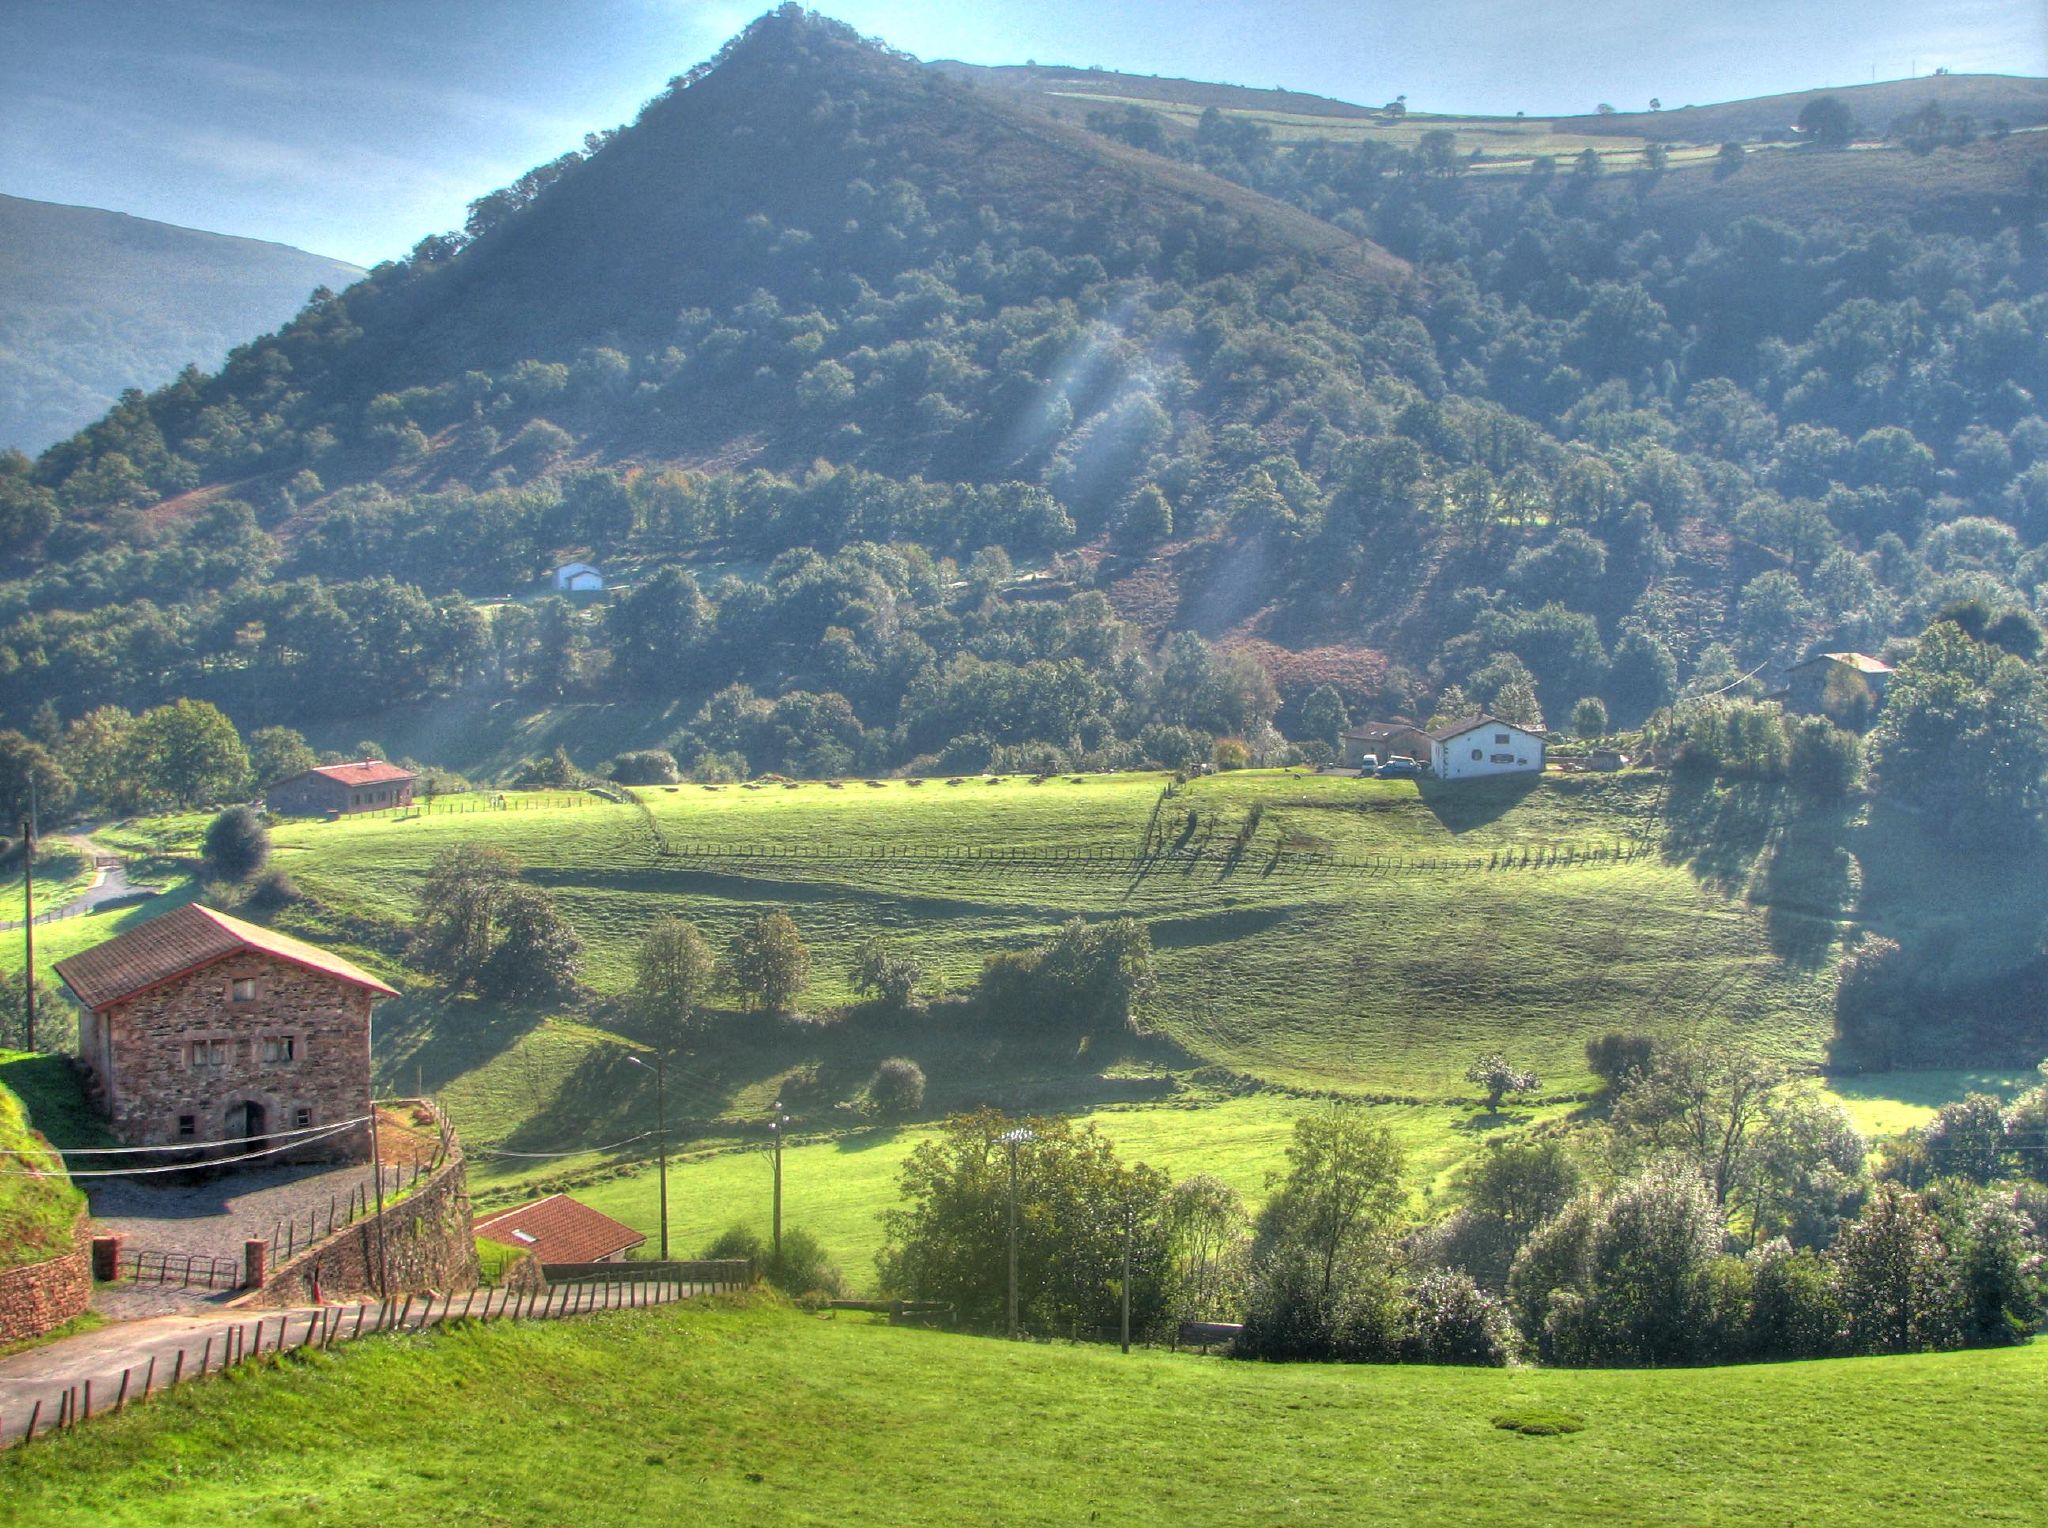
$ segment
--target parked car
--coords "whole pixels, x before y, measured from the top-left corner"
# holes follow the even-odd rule
[[[1424,772],[1424,768],[1417,760],[1408,756],[1392,755],[1373,770],[1375,778],[1397,779],[1402,778],[1419,778]]]
[[[1380,761],[1376,755],[1368,753],[1361,756],[1357,766],[1360,777],[1369,777],[1375,775],[1379,767]]]

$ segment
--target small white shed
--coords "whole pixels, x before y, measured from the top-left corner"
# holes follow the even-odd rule
[[[1486,714],[1431,731],[1431,762],[1437,779],[1449,780],[1528,772],[1540,773],[1544,766],[1545,742],[1541,734]]]
[[[553,585],[556,591],[571,592],[598,592],[605,587],[602,573],[598,568],[587,562],[574,561],[563,564],[554,570]]]

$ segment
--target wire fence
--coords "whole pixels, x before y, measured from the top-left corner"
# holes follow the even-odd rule
[[[548,809],[558,810],[619,804],[614,793],[591,790],[508,790],[467,792],[429,798],[418,798],[406,805],[348,812],[342,815],[348,820],[376,819],[401,820],[425,816]]]
[[[124,1248],[119,1259],[117,1277],[131,1282],[212,1290],[239,1288],[243,1282],[245,1267],[241,1260],[190,1253]]]
[[[751,1267],[743,1261],[695,1266],[712,1275],[703,1281],[674,1277],[658,1265],[650,1272],[612,1280],[593,1280],[533,1293],[481,1289],[462,1294],[425,1293],[350,1306],[333,1305],[243,1316],[218,1329],[193,1328],[111,1355],[106,1370],[87,1378],[0,1379],[0,1447],[26,1443],[100,1415],[112,1414],[182,1384],[253,1361],[385,1333],[415,1333],[456,1321],[554,1320],[611,1310],[652,1308],[728,1288],[751,1278]]]

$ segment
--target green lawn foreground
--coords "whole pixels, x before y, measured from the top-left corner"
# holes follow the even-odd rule
[[[77,1432],[0,1456],[0,1521],[42,1524],[391,1523],[397,1513],[423,1521],[551,1525],[619,1522],[1017,1524],[1181,1522],[1876,1522],[2035,1521],[2048,1491],[2048,1452],[2038,1447],[2039,1400],[2048,1381],[2048,1347],[1704,1370],[1571,1372],[1246,1364],[1158,1351],[1025,1343],[884,1327],[741,1299],[543,1325],[495,1324],[364,1342],[198,1384]],[[1583,1432],[1532,1438],[1494,1427],[1496,1415],[1541,1407],[1581,1417]]]

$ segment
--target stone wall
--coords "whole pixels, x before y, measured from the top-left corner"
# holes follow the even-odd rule
[[[362,1117],[370,1111],[370,991],[259,952],[245,950],[85,1018],[80,1051],[116,1134],[125,1144],[145,1146],[231,1141],[246,1134],[246,1105],[260,1105],[263,1134],[297,1130],[302,1113],[311,1127]],[[367,1126],[261,1161],[366,1160],[370,1152]],[[243,1003],[230,1000],[231,982],[253,978],[257,996]],[[191,1116],[193,1134],[180,1135],[182,1116]],[[195,1061],[195,1046],[207,1047],[203,1060]],[[290,1059],[279,1053],[288,1040]]]
[[[89,1307],[92,1292],[91,1243],[83,1217],[74,1229],[74,1249],[56,1258],[0,1272],[0,1344],[41,1335],[78,1316]]]
[[[262,1287],[231,1302],[238,1306],[279,1307],[312,1303],[316,1278],[322,1300],[475,1288],[480,1280],[464,1160],[451,1132],[451,1158],[380,1215],[372,1214],[269,1271]],[[380,1260],[387,1286],[379,1287]]]

